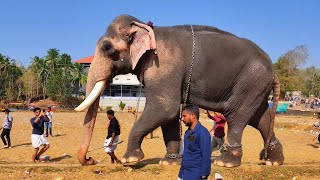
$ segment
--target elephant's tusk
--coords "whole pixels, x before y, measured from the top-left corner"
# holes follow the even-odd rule
[[[106,82],[104,81],[100,81],[96,83],[93,89],[88,96],[78,107],[73,110],[78,111],[82,111],[89,107],[89,106],[93,104],[93,103],[100,95],[105,88],[106,84]]]

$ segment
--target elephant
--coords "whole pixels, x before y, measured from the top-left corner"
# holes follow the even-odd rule
[[[180,109],[187,95],[187,104],[194,104],[203,109],[216,111],[224,114],[227,120],[228,126],[227,144],[226,149],[215,161],[218,166],[233,167],[240,166],[243,152],[241,143],[243,131],[246,126],[250,125],[260,131],[265,144],[260,154],[260,160],[269,165],[278,165],[283,164],[284,160],[282,145],[275,135],[274,128],[275,111],[279,100],[280,84],[269,56],[255,44],[251,41],[214,27],[199,25],[183,25],[168,27],[154,26],[150,23],[146,24],[131,15],[120,15],[115,18],[108,27],[104,35],[97,41],[94,57],[88,73],[86,92],[86,99],[74,110],[81,111],[87,109],[84,121],[84,128],[83,141],[77,155],[79,162],[83,165],[90,165],[95,163],[94,159],[86,157],[95,123],[100,95],[116,75],[130,73],[135,74],[145,87],[146,101],[145,107],[141,115],[130,131],[126,152],[121,159],[122,163],[132,163],[140,161],[145,157],[141,148],[141,144],[145,136],[157,128],[161,127],[167,152],[159,164],[178,164],[182,161],[178,155],[180,147],[180,125],[179,121]],[[273,92],[273,108],[269,109],[268,96]]]

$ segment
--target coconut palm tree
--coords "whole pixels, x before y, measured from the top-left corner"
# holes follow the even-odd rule
[[[48,64],[49,69],[50,67],[50,74],[54,74],[55,72],[56,67],[59,60],[59,50],[54,48],[50,49],[47,52],[47,57],[46,55],[45,59]]]
[[[87,73],[85,71],[85,67],[81,64],[78,63],[74,63],[73,65],[73,69],[72,73],[73,77],[73,82],[75,85],[77,89],[76,90],[76,95],[78,98],[79,91],[84,84],[86,84],[87,78]]]
[[[46,95],[46,87],[47,81],[49,74],[49,69],[48,64],[44,58],[40,58],[37,56],[36,55],[33,59],[31,66],[32,70],[37,74],[37,90],[36,94],[38,98],[39,96],[40,86],[42,86],[42,94],[44,99]]]
[[[11,100],[16,99],[16,81],[22,74],[21,68],[18,67],[16,61],[11,59],[8,57],[1,54],[0,55],[0,80],[0,85],[1,83],[0,90],[0,94],[1,98],[5,97],[8,99],[6,100]]]

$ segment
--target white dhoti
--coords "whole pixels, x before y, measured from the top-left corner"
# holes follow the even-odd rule
[[[45,137],[43,136],[45,135],[32,134],[31,137],[32,144],[33,148],[39,148],[40,146],[49,144],[49,143]]]
[[[109,138],[105,140],[104,146],[105,150],[105,152],[110,153],[110,152],[114,152],[114,151],[117,147],[119,139],[119,135],[115,136],[113,143],[115,145],[109,146],[109,145],[111,141],[112,137]]]

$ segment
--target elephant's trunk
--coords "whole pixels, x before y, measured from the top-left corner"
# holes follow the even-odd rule
[[[87,109],[86,114],[84,121],[84,130],[82,143],[77,155],[79,162],[83,165],[92,165],[96,162],[90,157],[88,160],[86,157],[91,140],[94,127],[97,115],[99,104],[100,96],[103,91],[108,83],[110,82],[112,71],[111,61],[106,60],[103,56],[96,52],[95,57],[91,65],[88,76],[86,91],[86,100],[75,109],[79,111]]]
[[[94,162],[93,158],[89,157],[89,159],[86,158],[86,153],[87,155],[88,150],[91,140],[94,127],[96,119],[98,107],[99,105],[99,98],[97,98],[94,102],[89,108],[86,113],[84,124],[84,131],[82,143],[80,149],[78,150],[78,154],[77,156],[80,163],[80,164],[85,165],[91,165],[95,164],[95,160]]]

